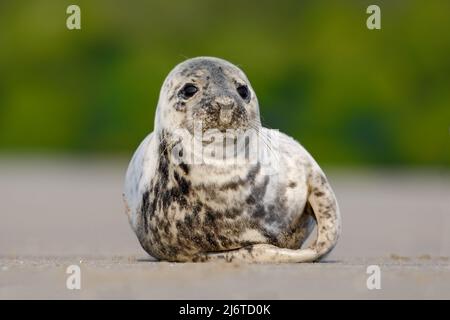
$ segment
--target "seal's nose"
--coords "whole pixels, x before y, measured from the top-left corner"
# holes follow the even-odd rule
[[[231,122],[233,114],[234,106],[235,104],[233,99],[229,97],[223,96],[221,97],[217,97],[215,100],[216,105],[220,108],[220,122],[224,124],[228,124]]]
[[[231,109],[234,105],[234,101],[232,98],[225,96],[219,96],[221,97],[216,97],[215,100],[216,105],[220,107],[220,108]]]

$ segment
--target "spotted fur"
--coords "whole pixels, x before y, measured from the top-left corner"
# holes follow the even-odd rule
[[[334,194],[323,172],[306,150],[298,142],[281,133],[278,146],[265,146],[278,155],[277,161],[278,169],[275,174],[259,162],[234,164],[227,163],[197,164],[173,161],[170,156],[174,148],[174,129],[183,128],[190,134],[194,132],[193,121],[200,119],[205,125],[202,130],[215,128],[220,130],[257,127],[263,136],[269,131],[260,125],[258,102],[247,78],[239,68],[221,59],[200,57],[188,60],[175,67],[166,79],[162,88],[155,118],[155,129],[141,144],[133,156],[127,172],[124,196],[130,223],[144,249],[151,255],[162,260],[177,261],[242,260],[254,262],[298,262],[315,261],[326,255],[336,244],[340,231],[340,213]],[[185,83],[193,83],[200,89],[188,102],[178,93]],[[224,101],[231,106],[231,122],[224,124],[219,116],[225,106]],[[301,247],[317,223],[317,240],[308,248]],[[248,85],[250,96],[243,100],[236,92],[236,87],[243,84]],[[182,144],[185,153],[189,146]]]

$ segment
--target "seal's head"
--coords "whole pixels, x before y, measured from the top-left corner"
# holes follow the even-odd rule
[[[260,125],[258,102],[255,94],[245,74],[236,66],[222,59],[210,57],[197,57],[183,62],[176,66],[168,75],[161,90],[155,121],[155,130],[166,129],[170,131],[177,129],[187,129],[192,135],[196,126],[200,124],[203,131],[214,129],[224,132],[228,129],[241,129],[246,130]]]

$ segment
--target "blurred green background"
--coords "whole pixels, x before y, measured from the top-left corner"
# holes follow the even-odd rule
[[[186,58],[202,55],[218,56],[239,65],[247,74],[258,95],[264,124],[281,130],[295,137],[323,164],[337,166],[415,166],[450,168],[450,1],[234,1],[130,1],[120,0],[54,1],[46,0],[26,1],[0,0],[0,153],[5,154],[27,154],[31,153],[129,156],[146,134],[152,130],[154,113],[161,84],[172,67]],[[66,9],[69,4],[78,4],[81,8],[82,30],[69,31],[66,27]],[[381,6],[382,30],[366,29],[366,9],[371,3]]]

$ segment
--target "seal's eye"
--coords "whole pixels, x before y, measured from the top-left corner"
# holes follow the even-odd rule
[[[195,85],[191,84],[186,84],[180,91],[179,93],[181,97],[182,97],[185,99],[191,98],[191,97],[195,95],[195,94],[198,90],[198,89]]]
[[[238,92],[242,99],[247,100],[249,98],[250,94],[248,87],[246,85],[242,85],[237,88],[237,92]]]

